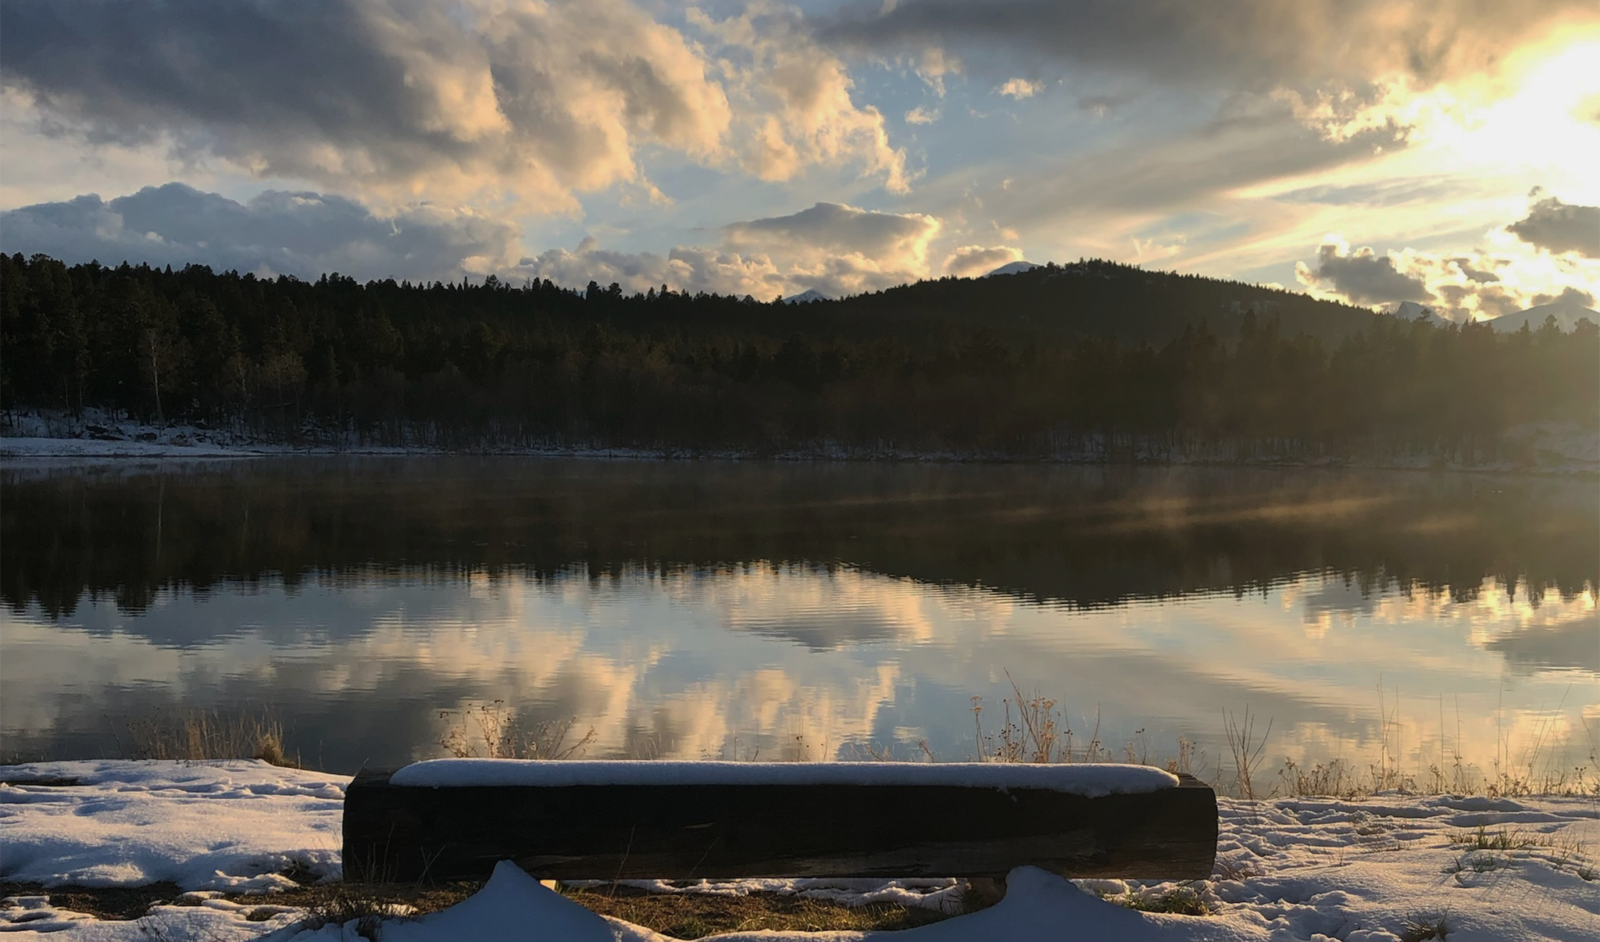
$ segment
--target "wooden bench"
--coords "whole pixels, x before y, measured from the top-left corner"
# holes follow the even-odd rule
[[[499,860],[510,859],[541,879],[731,879],[755,877],[1002,877],[1015,866],[1033,865],[1068,876],[1203,880],[1211,875],[1217,842],[1217,804],[1212,789],[1195,779],[1140,766],[852,763],[595,762],[530,762],[495,760],[432,760],[393,771],[362,770],[346,791],[343,831],[345,880],[444,881],[487,876]]]

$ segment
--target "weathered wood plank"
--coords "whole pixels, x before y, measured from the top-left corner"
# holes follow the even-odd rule
[[[497,861],[510,858],[543,879],[723,879],[770,876],[976,876],[1001,877],[1013,867],[1030,864],[1068,875],[1163,879],[1199,879],[1211,876],[1217,837],[1216,798],[1210,788],[1187,776],[1181,786],[1144,794],[1086,797],[1047,789],[901,785],[635,785],[406,787],[389,783],[390,771],[363,771],[347,789],[344,822],[344,857],[346,880],[447,880],[487,875]]]

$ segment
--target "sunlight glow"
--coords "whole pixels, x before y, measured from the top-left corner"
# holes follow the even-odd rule
[[[1583,103],[1600,91],[1600,41],[1574,43],[1554,55],[1537,55],[1514,94],[1475,110],[1452,107],[1431,107],[1425,127],[1431,151],[1447,151],[1457,166],[1500,170],[1531,169],[1559,174],[1546,185],[1560,185],[1564,199],[1573,202],[1591,202],[1600,196],[1600,125],[1580,118]]]

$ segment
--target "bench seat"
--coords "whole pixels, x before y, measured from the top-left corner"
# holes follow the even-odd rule
[[[1213,790],[1196,779],[1142,766],[1096,764],[601,762],[494,760],[431,760],[396,770],[363,770],[346,790],[344,833],[345,880],[442,881],[485,877],[505,858],[542,879],[732,879],[762,877],[1000,877],[1019,865],[1033,865],[1068,876],[1203,880],[1211,875],[1217,845],[1217,804]]]

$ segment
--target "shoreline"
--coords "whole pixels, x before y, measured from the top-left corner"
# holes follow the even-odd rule
[[[1600,480],[1600,462],[1566,460],[1533,466],[1510,462],[1484,463],[1443,462],[1427,457],[1393,459],[1261,457],[1243,458],[1158,456],[1148,455],[1126,458],[1029,456],[957,452],[869,451],[836,448],[763,453],[754,451],[577,447],[501,448],[305,445],[257,442],[233,444],[57,437],[0,436],[0,460],[11,462],[242,460],[265,458],[410,458],[427,457],[561,459],[651,462],[706,462],[1003,465],[1126,468],[1176,468],[1303,471],[1393,471]]]
[[[103,409],[90,409],[78,416],[50,410],[31,410],[0,415],[0,460],[239,459],[261,457],[510,457],[625,461],[1008,465],[1079,467],[1175,467],[1310,470],[1438,471],[1481,474],[1600,479],[1600,428],[1585,428],[1574,423],[1536,422],[1512,428],[1499,443],[1511,456],[1493,460],[1447,458],[1435,453],[1395,449],[1389,455],[1309,455],[1295,452],[1287,440],[1224,440],[1185,448],[1158,436],[1109,443],[1099,434],[1068,437],[1066,444],[1047,451],[1023,454],[996,451],[859,446],[823,439],[784,449],[679,447],[671,445],[644,447],[554,444],[522,445],[499,443],[489,436],[463,447],[434,444],[378,445],[363,442],[357,434],[328,431],[311,422],[300,430],[305,442],[268,439],[237,429],[178,423],[155,425]]]

